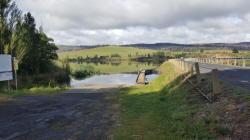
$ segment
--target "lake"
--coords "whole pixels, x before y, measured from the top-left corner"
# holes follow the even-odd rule
[[[136,84],[137,72],[141,69],[154,69],[158,67],[160,65],[155,65],[151,63],[135,63],[121,62],[116,64],[114,63],[107,63],[103,64],[99,63],[84,63],[80,64],[76,63],[70,63],[70,64],[73,69],[73,70],[78,68],[76,67],[85,66],[91,66],[95,68],[93,69],[99,70],[101,74],[90,77],[82,80],[79,80],[71,79],[71,88],[75,88],[88,85],[92,85],[109,84],[131,85],[132,85]],[[159,74],[155,73],[154,74],[146,76],[147,82],[149,82],[155,79],[158,75]]]
[[[75,88],[88,85],[96,85],[109,84],[114,85],[112,84],[127,85],[132,85],[136,84],[137,73],[128,74],[124,73],[126,74],[106,74],[96,75],[89,78],[87,78],[83,80],[78,80],[72,79],[71,82],[71,87],[74,88]],[[151,81],[158,77],[158,74],[154,74],[150,75],[147,75],[146,78],[149,83]]]

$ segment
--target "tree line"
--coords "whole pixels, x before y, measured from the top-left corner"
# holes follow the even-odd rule
[[[19,61],[20,72],[30,75],[33,75],[41,73],[45,73],[48,72],[52,64],[52,61],[58,59],[56,51],[58,49],[54,43],[53,39],[48,37],[40,26],[39,30],[36,26],[35,19],[31,13],[23,13],[17,6],[14,0],[1,0],[0,3],[0,54],[9,54],[13,57],[16,57]]]

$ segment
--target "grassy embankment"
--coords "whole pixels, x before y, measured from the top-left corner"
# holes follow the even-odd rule
[[[199,94],[191,88],[191,86],[182,80],[182,73],[170,63],[166,62],[160,67],[161,75],[154,81],[148,85],[144,86],[124,88],[119,93],[121,113],[121,119],[118,124],[118,128],[114,132],[116,140],[128,140],[132,139],[155,140],[176,140],[191,139],[189,140],[198,139],[213,139],[231,137],[242,137],[243,139],[247,137],[248,126],[249,120],[246,120],[248,112],[247,107],[249,104],[249,93],[245,92],[245,91],[222,82],[221,84],[223,91],[218,97],[217,101],[210,104]],[[211,79],[205,76],[200,88],[205,91],[211,92]],[[245,122],[243,124],[239,122]]]
[[[146,86],[138,87],[133,87],[122,89],[119,94],[120,96],[120,102],[122,111],[121,113],[122,117],[121,122],[122,127],[116,131],[115,139],[119,140],[123,140],[136,139],[136,137],[143,137],[144,140],[163,140],[170,139],[168,140],[176,139],[209,139],[217,137],[211,133],[211,125],[206,124],[204,120],[196,118],[195,114],[199,111],[201,103],[205,101],[199,96],[191,92],[190,86],[182,82],[181,73],[175,70],[174,66],[168,62],[162,65],[159,70],[163,72],[155,81]]]

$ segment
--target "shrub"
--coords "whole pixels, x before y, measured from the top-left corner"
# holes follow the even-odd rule
[[[93,75],[98,73],[98,71],[97,71],[91,66],[80,66],[80,67],[72,72],[73,79],[74,78],[78,80],[80,80]]]

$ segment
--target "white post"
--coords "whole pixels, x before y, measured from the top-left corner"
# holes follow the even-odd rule
[[[243,67],[246,67],[246,60],[243,58],[242,57],[243,61]]]

